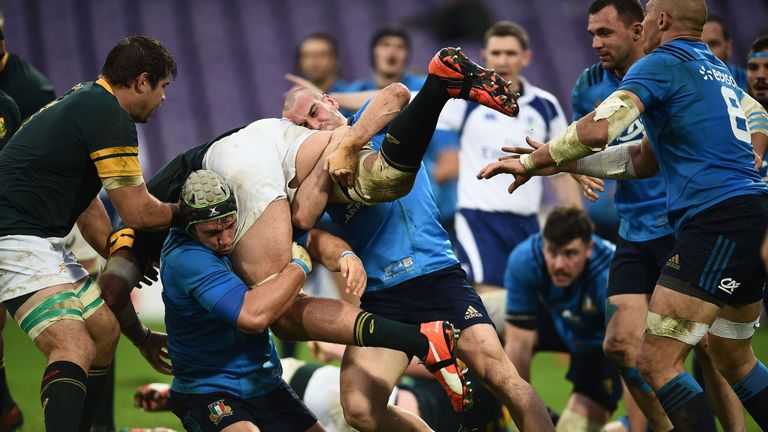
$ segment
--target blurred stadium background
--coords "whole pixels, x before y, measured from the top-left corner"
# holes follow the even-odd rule
[[[179,62],[179,78],[166,90],[167,100],[147,125],[138,125],[144,174],[148,177],[179,152],[202,143],[225,131],[260,118],[278,116],[283,94],[291,86],[282,76],[287,72],[296,72],[295,47],[304,36],[320,30],[338,38],[342,79],[351,80],[370,76],[370,37],[382,24],[401,24],[412,38],[411,70],[422,73],[430,57],[443,45],[461,46],[473,58],[477,60],[484,30],[495,21],[509,18],[529,30],[534,59],[524,74],[529,81],[555,94],[570,118],[570,91],[579,72],[596,61],[586,29],[586,11],[591,0],[222,0],[4,0],[0,5],[5,18],[6,49],[30,62],[48,77],[60,95],[77,82],[96,79],[107,51],[124,35],[140,33],[159,38]],[[26,416],[25,431],[43,431],[38,390],[44,358],[13,323],[5,328],[5,356],[11,390]],[[180,422],[170,413],[144,413],[132,407],[133,390],[142,383],[170,381],[153,371],[126,339],[118,350],[117,367],[116,424],[120,427],[166,427],[181,430]],[[723,16],[729,24],[734,47],[732,62],[742,65],[749,45],[756,36],[768,33],[768,0],[707,0],[711,12]],[[534,385],[550,407],[563,408],[571,386],[563,379],[568,361],[561,355],[538,355],[532,372]],[[162,306],[158,287],[150,287],[134,293],[141,316],[156,328],[162,328]],[[755,335],[755,352],[765,362],[768,358],[768,332],[764,328]],[[299,357],[309,358],[306,349],[300,346]],[[748,430],[759,430],[752,422]]]

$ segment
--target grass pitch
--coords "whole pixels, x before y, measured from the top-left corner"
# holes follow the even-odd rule
[[[41,376],[46,360],[29,339],[21,331],[13,321],[9,319],[4,330],[6,371],[12,395],[22,409],[25,419],[22,431],[29,432],[45,431],[39,400],[39,388]],[[170,382],[170,378],[154,371],[128,340],[123,338],[118,347],[116,369],[115,420],[117,428],[141,428],[164,427],[179,431],[183,430],[178,419],[172,413],[146,413],[133,407],[133,392],[138,386],[152,382]],[[533,363],[532,377],[534,386],[548,406],[560,412],[564,407],[571,390],[571,384],[564,379],[568,361],[566,356],[545,353],[537,355]],[[768,332],[764,329],[755,334],[753,341],[755,354],[764,362],[768,362]],[[305,347],[300,346],[296,355],[301,358],[310,359]],[[760,431],[750,417],[747,431]],[[615,416],[625,414],[621,405]]]

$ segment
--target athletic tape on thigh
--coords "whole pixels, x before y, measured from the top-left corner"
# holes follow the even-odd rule
[[[75,292],[81,303],[82,307],[82,315],[84,319],[89,318],[98,308],[104,304],[104,300],[101,296],[100,286],[89,277],[76,288]]]
[[[55,322],[59,320],[69,319],[83,321],[82,303],[74,291],[68,290],[56,293],[44,299],[37,305],[33,307],[26,313],[17,319],[19,325],[29,336],[33,340],[43,332],[48,327]]]
[[[353,201],[369,205],[373,205],[383,202],[392,201],[407,194],[413,186],[417,173],[401,171],[389,165],[381,156],[375,155],[375,160],[373,166],[370,170],[366,169],[364,162],[367,157],[375,152],[370,149],[363,149],[359,154],[359,160],[354,187],[346,189],[345,195]]]
[[[677,340],[692,346],[695,346],[705,335],[709,326],[706,324],[683,319],[679,319],[661,315],[655,312],[649,311],[647,317],[647,324],[646,333],[658,336],[665,337]]]
[[[748,323],[739,323],[718,317],[709,328],[709,333],[722,338],[742,340],[751,338],[755,332],[755,330],[759,325],[759,319]]]
[[[555,428],[556,432],[599,432],[602,428],[603,424],[596,422],[590,421],[587,417],[566,408],[561,415]]]

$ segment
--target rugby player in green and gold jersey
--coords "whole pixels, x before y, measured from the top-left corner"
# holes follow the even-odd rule
[[[131,36],[121,40],[108,54],[98,80],[77,85],[30,117],[0,153],[0,242],[0,298],[21,328],[26,332],[48,359],[41,386],[41,399],[47,431],[68,431],[89,430],[106,371],[112,362],[119,331],[116,319],[100,298],[100,290],[71,254],[65,251],[63,239],[76,222],[90,245],[104,255],[110,230],[109,219],[97,195],[102,186],[127,226],[152,230],[167,228],[178,211],[177,205],[162,203],[147,193],[138,159],[138,147],[135,122],[145,122],[165,98],[164,89],[176,74],[176,62],[157,40],[144,36]]]

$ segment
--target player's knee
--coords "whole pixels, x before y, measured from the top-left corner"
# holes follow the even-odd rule
[[[98,359],[110,362],[115,352],[120,335],[120,327],[114,315],[106,308],[102,308],[105,309],[98,314],[98,320],[92,333]]]
[[[81,366],[84,370],[88,370],[93,361],[96,357],[97,351],[95,343],[83,328],[83,334],[74,334],[70,337],[62,338],[47,348],[49,362],[64,360],[72,362]]]
[[[634,365],[640,340],[634,340],[627,335],[615,334],[614,335],[606,337],[603,343],[603,349],[606,356],[613,364],[619,367],[624,367]]]
[[[347,423],[354,428],[361,431],[369,431],[377,430],[377,423],[372,407],[364,397],[342,397],[342,406],[344,418]]]

